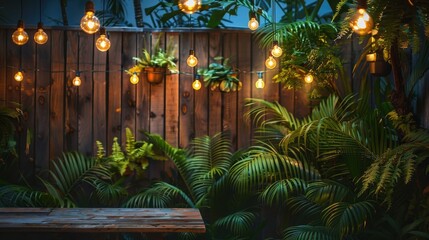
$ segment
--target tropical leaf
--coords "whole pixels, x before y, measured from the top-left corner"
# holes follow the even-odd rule
[[[286,228],[283,235],[283,240],[310,240],[308,239],[317,240],[336,240],[339,238],[333,233],[332,233],[328,227],[321,226],[301,225],[297,225],[299,226],[294,226]]]
[[[230,233],[231,236],[239,237],[240,236],[245,236],[252,232],[257,215],[255,213],[244,211],[239,211],[241,212],[236,212],[216,220],[213,224],[212,227],[216,228],[220,230],[225,234],[225,232]]]

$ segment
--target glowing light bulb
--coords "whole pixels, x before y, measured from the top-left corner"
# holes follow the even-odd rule
[[[34,41],[38,44],[45,44],[48,40],[48,35],[44,32],[42,23],[40,21],[38,24],[38,29],[34,35]]]
[[[271,54],[265,62],[265,66],[269,69],[274,69],[276,67],[277,63],[273,56]]]
[[[23,81],[24,77],[23,71],[19,70],[14,76],[14,79],[18,82],[19,82]]]
[[[371,32],[371,31],[373,27],[373,21],[371,17],[364,8],[359,8],[353,16],[351,21],[350,24],[351,27],[354,32],[360,35],[365,35]]]
[[[307,73],[309,74],[305,75],[304,80],[306,83],[312,83],[314,79],[313,75],[311,73]]]
[[[190,67],[194,67],[198,64],[198,60],[195,55],[194,50],[190,50],[189,55],[187,59],[187,65]]]
[[[263,76],[262,72],[258,72],[258,79],[255,84],[256,88],[260,89],[264,88],[265,84],[263,80]]]
[[[283,51],[282,52],[282,48],[278,45],[278,41],[274,41],[273,45],[274,44],[272,51],[271,49],[271,54],[275,57],[279,57],[281,56]]]
[[[72,83],[73,85],[78,87],[79,86],[80,86],[82,82],[80,76],[79,72],[77,72],[75,77],[72,81]]]
[[[88,1],[85,6],[85,10],[86,14],[82,17],[80,24],[81,29],[87,33],[90,34],[92,34],[98,31],[100,27],[100,23],[99,19],[95,16],[94,11],[95,13],[94,6],[94,5],[92,1]]]
[[[197,77],[192,84],[193,89],[198,91],[199,90],[201,89],[202,85],[199,79]]]
[[[17,28],[12,35],[12,39],[14,43],[18,45],[22,45],[26,44],[29,38],[27,33],[25,32],[24,28],[24,24],[22,20],[19,20],[18,23]]]
[[[110,41],[106,36],[106,32],[104,27],[101,27],[100,32],[100,37],[98,38],[96,42],[96,46],[99,51],[103,52],[108,51],[111,45]]]
[[[259,27],[259,23],[256,19],[256,15],[255,13],[251,13],[250,19],[248,23],[248,25],[249,29],[253,31],[257,29]]]
[[[197,11],[201,8],[201,0],[179,0],[178,5],[180,10],[188,14],[192,14]]]
[[[130,82],[133,84],[137,84],[139,82],[139,78],[137,74],[137,73],[134,72],[132,76],[130,78]]]

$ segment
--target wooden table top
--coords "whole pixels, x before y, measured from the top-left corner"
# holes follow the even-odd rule
[[[0,208],[0,232],[19,232],[23,231],[30,232],[189,232],[202,233],[206,232],[204,222],[198,209],[184,208]]]

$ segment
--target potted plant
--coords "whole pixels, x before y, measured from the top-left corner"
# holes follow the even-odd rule
[[[178,73],[176,62],[177,60],[174,56],[174,50],[172,46],[168,46],[166,51],[165,51],[157,45],[153,51],[152,55],[145,49],[143,49],[141,57],[132,57],[136,61],[136,65],[125,71],[130,75],[136,74],[140,75],[141,72],[146,73],[147,81],[153,84],[161,83],[166,73],[167,69],[172,73]]]
[[[209,85],[211,90],[214,91],[218,89],[222,92],[238,91],[241,90],[242,85],[241,81],[237,77],[237,75],[229,64],[229,59],[225,57],[223,63],[211,63],[207,69],[198,69],[198,74],[203,76],[204,81],[207,88]],[[222,61],[223,57],[216,57],[215,60]]]

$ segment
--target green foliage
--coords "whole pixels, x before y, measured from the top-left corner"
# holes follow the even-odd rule
[[[19,109],[17,105],[7,106],[3,105],[0,105],[0,148],[1,152],[12,150],[15,144],[14,138],[14,134],[16,129],[16,125],[22,115],[22,111]]]
[[[221,57],[216,57],[215,60],[219,61],[223,61],[223,63],[211,63],[207,69],[197,69],[199,75],[203,76],[204,82],[205,82],[205,86],[209,86],[212,91],[216,90],[218,88],[223,92],[227,92],[240,90],[242,85],[241,81],[237,78],[237,74],[233,70],[229,62],[229,58],[224,59]]]
[[[112,150],[111,155],[106,158],[110,163],[110,165],[118,171],[121,176],[127,172],[135,172],[138,176],[142,176],[144,170],[146,170],[149,165],[149,159],[154,159],[159,160],[163,159],[156,155],[153,150],[153,144],[149,143],[145,141],[136,141],[130,129],[126,127],[126,144],[124,152],[119,144],[117,137],[113,137]],[[96,141],[97,151],[97,159],[102,162],[105,157],[105,151],[103,146],[101,142]]]

